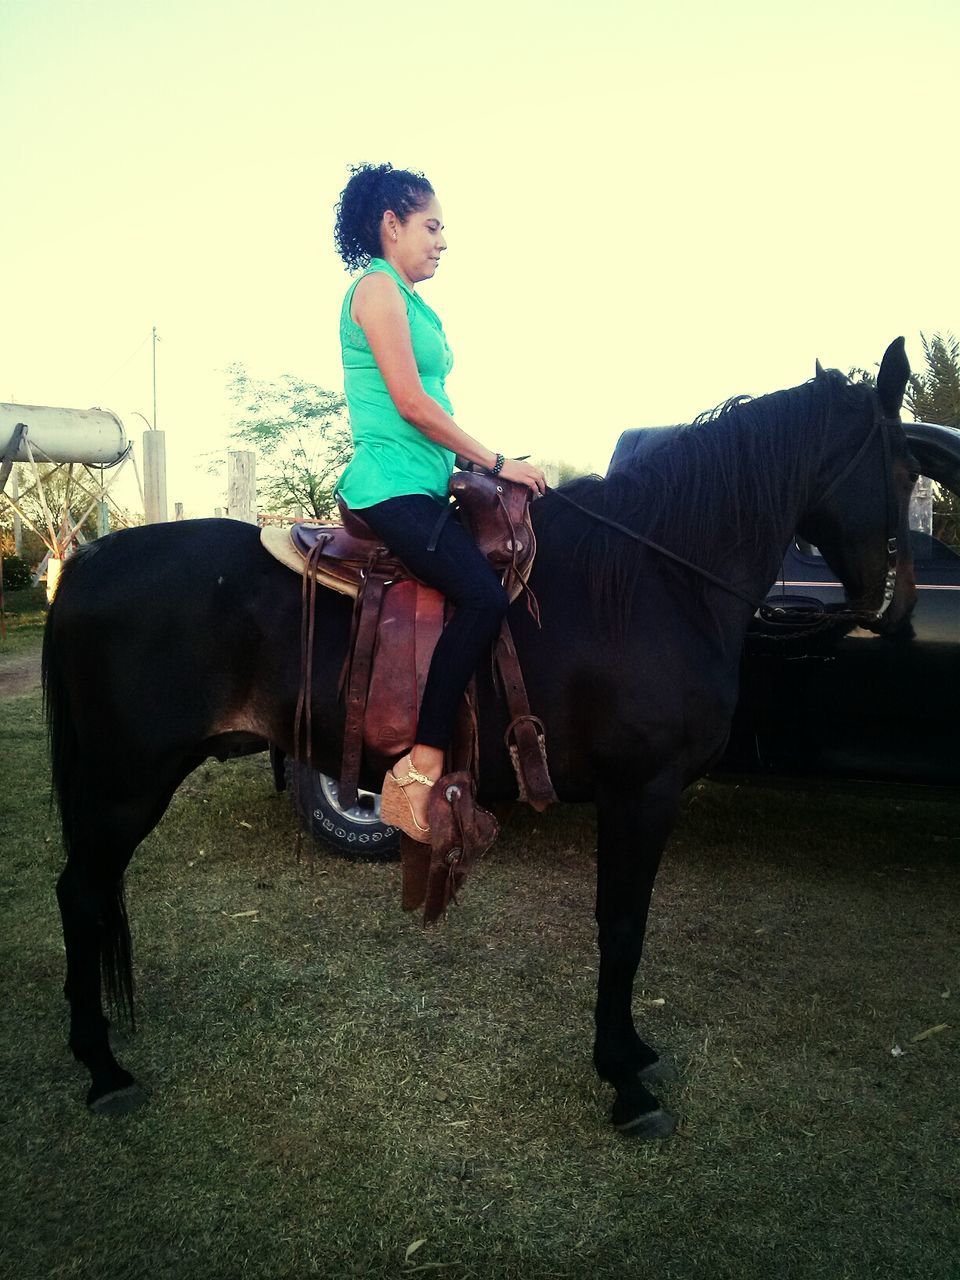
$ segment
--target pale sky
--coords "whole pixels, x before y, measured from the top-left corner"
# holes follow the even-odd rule
[[[332,247],[333,209],[352,163],[387,161],[426,172],[443,206],[449,250],[422,295],[441,315],[457,361],[448,385],[460,425],[492,448],[603,469],[623,428],[686,420],[736,393],[757,394],[806,381],[818,356],[827,367],[874,366],[890,339],[905,333],[912,364],[921,365],[920,332],[960,331],[960,265],[957,244],[960,7],[955,0],[727,0],[445,3],[206,0],[0,0],[0,400],[114,409],[137,441],[152,410],[150,329],[158,327],[158,426],[166,432],[169,498],[202,515],[224,502],[225,477],[207,477],[202,456],[221,448],[230,413],[224,368],[239,360],[257,377],[296,376],[341,390],[337,319],[348,278]]]

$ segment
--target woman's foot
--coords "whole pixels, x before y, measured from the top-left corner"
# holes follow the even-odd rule
[[[426,842],[430,839],[428,810],[432,785],[443,773],[443,753],[431,748],[416,749],[400,760],[386,776],[381,801],[381,817],[384,821],[397,826],[414,839]]]

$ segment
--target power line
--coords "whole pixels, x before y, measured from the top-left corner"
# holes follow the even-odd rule
[[[107,383],[110,381],[129,364],[140,351],[147,341],[151,339],[152,334],[147,334],[132,353],[109,375],[100,381]],[[155,335],[155,328],[152,333]]]

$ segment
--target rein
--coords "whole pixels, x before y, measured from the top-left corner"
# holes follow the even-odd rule
[[[749,604],[754,611],[759,607],[759,601],[718,576],[620,523],[582,506],[557,489],[548,489],[547,491],[596,521],[615,530],[667,558]]]
[[[819,610],[815,616],[829,621],[830,625],[849,622],[880,621],[889,609],[894,599],[898,556],[897,507],[892,485],[892,463],[889,428],[900,423],[898,419],[888,417],[880,411],[879,398],[874,392],[874,422],[863,443],[841,472],[834,478],[815,505],[820,507],[854,471],[864,458],[878,430],[882,441],[887,524],[887,559],[881,607],[876,611],[844,609],[833,610],[828,613]],[[756,599],[724,579],[624,525],[581,505],[557,489],[547,489],[550,493],[595,521],[611,528],[684,568],[748,604],[765,621],[783,625],[793,621],[802,623],[810,619],[811,611],[803,607],[772,606]]]

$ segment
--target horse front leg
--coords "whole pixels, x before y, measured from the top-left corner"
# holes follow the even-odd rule
[[[641,1039],[634,1026],[632,1010],[633,984],[641,956],[651,895],[663,848],[677,815],[680,790],[672,778],[660,778],[637,791],[623,780],[617,787],[605,783],[597,793],[598,839],[597,923],[600,960],[596,1011],[595,1066],[599,1075],[617,1090],[611,1118],[616,1129],[646,1139],[667,1137],[675,1127],[676,1119],[663,1109],[645,1085],[673,1077],[672,1071],[659,1062],[658,1053]]]

